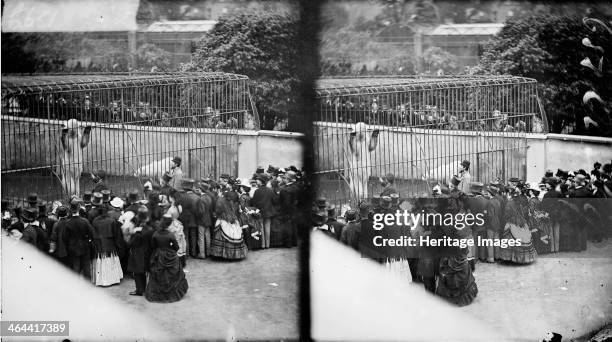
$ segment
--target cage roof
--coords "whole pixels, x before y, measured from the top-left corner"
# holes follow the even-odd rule
[[[142,31],[146,32],[165,33],[190,32],[196,32],[201,33],[210,31],[215,25],[218,22],[214,20],[189,20],[185,21],[163,21],[155,22],[150,25]]]
[[[136,16],[140,0],[6,0],[2,15],[2,32],[110,32],[133,31],[137,30]]]
[[[503,28],[504,24],[496,23],[479,23],[475,24],[450,24],[440,25],[430,32],[424,34],[430,36],[491,36],[497,34]]]
[[[90,90],[154,85],[187,83],[242,80],[248,80],[249,78],[243,75],[219,72],[194,72],[190,73],[118,74],[80,74],[82,75],[68,74],[9,75],[2,75],[2,93],[35,93],[57,91]]]
[[[317,97],[348,95],[370,94],[419,90],[440,89],[494,85],[537,83],[535,79],[514,76],[502,75],[468,75],[470,76],[426,77],[412,77],[408,76],[394,77],[356,77],[322,78],[317,81],[316,90]]]

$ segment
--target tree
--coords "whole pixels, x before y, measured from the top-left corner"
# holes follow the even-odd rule
[[[538,93],[546,112],[550,131],[556,133],[566,132],[568,127],[575,126],[573,133],[580,134],[597,134],[586,130],[583,119],[588,114],[589,108],[582,103],[583,94],[589,90],[596,90],[605,100],[609,100],[612,93],[612,84],[606,81],[610,79],[612,69],[608,68],[599,77],[579,63],[588,55],[594,61],[592,53],[581,44],[583,38],[589,36],[589,31],[582,21],[582,16],[554,16],[536,13],[525,17],[510,19],[498,34],[486,45],[479,65],[474,69],[475,73],[507,74],[532,78],[539,82]],[[609,53],[612,49],[610,35],[604,36],[600,34],[597,38],[597,45],[603,46],[608,53],[604,59],[608,61]],[[605,115],[604,111],[597,115]]]
[[[149,71],[165,72],[169,70],[170,64],[170,53],[165,50],[160,48],[153,44],[147,43],[138,47],[137,54],[138,62],[138,66],[141,70],[145,71]]]
[[[439,70],[446,72],[452,73],[457,71],[457,57],[445,50],[439,47],[430,47],[425,51],[423,56],[425,62],[429,68],[430,73],[435,73]]]
[[[294,110],[297,97],[299,66],[297,20],[293,15],[257,12],[255,13],[240,13],[220,18],[214,28],[197,42],[192,62],[183,66],[184,71],[222,71],[246,75],[252,79],[251,93],[260,116],[262,129],[272,129],[288,118],[289,113]]]

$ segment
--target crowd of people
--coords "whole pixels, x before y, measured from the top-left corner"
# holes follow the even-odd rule
[[[330,99],[322,103],[317,118],[322,121],[335,121],[349,123],[363,122],[372,125],[382,125],[426,128],[430,129],[453,130],[489,131],[498,132],[520,132],[543,133],[545,129],[542,121],[537,115],[515,114],[494,110],[490,112],[458,111],[445,110],[432,105],[412,106],[405,104],[400,104],[394,108],[374,98],[368,101],[361,99],[354,102],[349,99],[342,101],[338,98]]]
[[[181,169],[181,157],[173,157],[169,171],[157,180],[146,180],[142,189],[132,191],[123,197],[111,192],[104,169],[93,173],[94,188],[80,197],[73,195],[64,203],[57,201],[48,204],[35,193],[28,194],[23,207],[2,200],[2,228],[10,237],[33,246],[89,280],[98,287],[119,284],[126,274],[134,278],[135,288],[129,295],[142,296],[153,302],[174,302],[180,300],[189,289],[185,273],[189,272],[187,260],[211,258],[230,260],[241,260],[246,258],[249,250],[297,246],[297,208],[304,182],[302,172],[295,167],[281,168],[270,166],[265,170],[259,166],[251,178],[242,180],[223,173],[216,181],[207,177],[197,180],[186,178]]]
[[[395,178],[392,173],[381,178],[384,187],[381,194],[370,199],[360,201],[357,208],[347,209],[338,219],[336,207],[329,204],[325,198],[318,198],[314,204],[312,213],[313,229],[324,232],[365,256],[409,274],[413,281],[422,282],[426,290],[443,297],[460,306],[471,304],[478,292],[474,275],[477,262],[498,263],[530,264],[536,261],[538,255],[561,252],[579,252],[587,250],[587,241],[599,242],[612,236],[612,162],[604,165],[596,161],[590,174],[583,169],[572,171],[547,171],[538,184],[530,184],[513,176],[506,182],[497,180],[488,184],[473,182],[469,172],[470,162],[466,160],[461,163],[461,171],[446,184],[435,184],[429,197],[402,200],[394,184]],[[440,222],[414,222],[416,229],[386,226],[383,230],[374,230],[374,218],[377,213],[388,213],[395,214],[398,210],[419,213],[464,214],[482,214],[482,224],[478,224],[473,220],[460,226],[447,225]],[[377,247],[373,245],[373,237],[381,234],[384,238],[395,239],[407,235],[417,239],[425,235],[435,239],[470,239],[476,243],[466,246],[393,246]],[[496,241],[520,241],[520,244],[480,244],[475,241]]]

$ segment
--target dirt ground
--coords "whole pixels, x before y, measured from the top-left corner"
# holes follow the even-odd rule
[[[250,251],[246,260],[230,262],[207,259],[203,260],[188,259],[186,276],[189,284],[189,289],[185,297],[179,302],[167,304],[150,303],[143,297],[130,296],[129,292],[134,291],[134,281],[130,278],[123,279],[121,283],[104,289],[108,293],[129,305],[160,325],[159,327],[180,339],[224,339],[257,340],[298,338],[299,296],[298,248],[278,248],[274,249]]]
[[[511,338],[530,340],[540,340],[546,331],[552,331],[562,334],[564,341],[583,336],[612,321],[612,240],[609,239],[601,243],[589,243],[587,251],[579,253],[569,252],[541,255],[534,264],[528,265],[496,264],[478,263],[475,276],[479,291],[477,298],[472,304],[460,310],[473,316],[484,323]]]

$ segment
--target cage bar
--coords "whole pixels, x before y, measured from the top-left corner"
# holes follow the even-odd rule
[[[91,174],[99,170],[107,171],[107,182],[113,192],[122,195],[133,190],[142,191],[142,184],[148,180],[158,181],[159,177],[170,168],[169,161],[175,156],[182,157],[184,176],[197,179],[207,176],[216,178],[222,173],[238,176],[238,131],[244,129],[258,129],[259,121],[253,108],[249,90],[249,78],[242,75],[216,72],[210,73],[61,75],[5,75],[2,79],[2,197],[19,204],[28,193],[35,192],[46,201],[65,199],[72,195],[79,195],[93,188]],[[70,145],[69,153],[61,141],[63,132],[68,132],[69,139],[82,139],[87,129],[91,132],[84,148],[75,148],[81,144]],[[78,128],[67,130],[66,126],[69,119],[77,119]],[[71,179],[77,179],[71,186],[66,183]],[[69,177],[73,171],[79,175]]]
[[[387,173],[394,173],[401,197],[410,197],[429,192],[434,184],[447,182],[458,170],[461,160],[470,160],[472,181],[489,182],[497,180],[504,181],[511,177],[525,178],[526,168],[526,134],[547,132],[545,122],[537,94],[537,83],[534,79],[502,75],[460,77],[340,77],[320,79],[317,85],[314,130],[315,173],[319,194],[340,205],[349,203],[356,204],[359,200],[377,195],[382,190],[377,179]],[[353,131],[368,141],[372,141],[372,132],[379,131],[378,144],[371,153],[362,146],[352,150],[349,143]],[[355,150],[361,155],[355,157]]]

